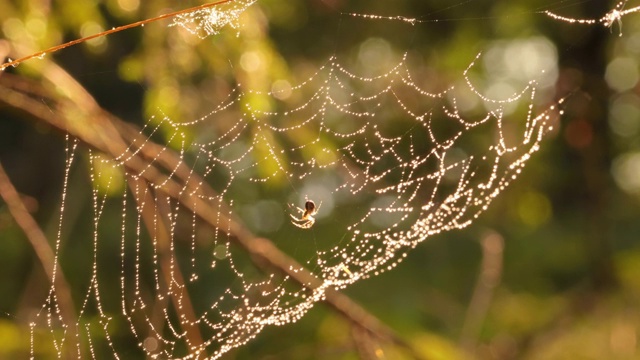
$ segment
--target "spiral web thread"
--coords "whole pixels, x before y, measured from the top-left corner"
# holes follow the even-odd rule
[[[558,117],[563,99],[548,107],[538,103],[535,80],[507,98],[499,100],[487,98],[475,87],[469,75],[480,55],[463,71],[461,84],[437,93],[424,90],[410,73],[406,54],[390,69],[374,76],[362,76],[352,73],[333,57],[311,77],[293,88],[265,93],[237,87],[207,115],[194,121],[178,123],[166,117],[150,119],[128,151],[112,160],[90,151],[92,173],[107,180],[107,189],[122,175],[131,189],[119,197],[107,196],[104,191],[93,190],[93,261],[77,324],[65,324],[57,304],[55,286],[32,325],[32,358],[38,354],[43,337],[50,339],[60,359],[70,351],[80,357],[97,357],[98,349],[108,349],[117,360],[121,355],[113,334],[127,330],[138,343],[140,351],[151,358],[214,359],[252,339],[269,325],[283,325],[297,321],[332,289],[341,290],[358,281],[395,268],[421,242],[434,235],[469,226],[520,173]],[[305,196],[322,205],[311,229],[300,229],[283,220],[267,235],[276,244],[301,243],[313,253],[290,252],[321,281],[319,286],[297,283],[288,275],[257,271],[246,254],[234,247],[234,230],[226,219],[238,219],[251,228],[256,217],[241,216],[239,209],[251,207],[241,195],[249,187],[264,188],[285,187],[294,206],[303,206]],[[133,157],[156,145],[150,138],[167,129],[172,129],[167,143],[178,144],[177,157],[192,169],[191,177],[206,180],[217,192],[203,191],[204,183],[182,187],[180,197],[195,199],[189,208],[158,191],[176,176],[177,168],[167,170],[165,182],[147,184],[142,181],[145,171],[160,162],[163,154],[175,151],[162,146],[146,168],[136,173],[126,169]],[[121,216],[119,261],[101,257],[101,250],[107,246],[104,231],[114,226],[103,222],[103,213],[118,208]],[[209,230],[195,215],[197,200],[215,204],[219,226]],[[60,229],[64,227],[69,171],[77,160],[77,144],[69,139]],[[464,111],[458,107],[461,90],[476,97],[481,105]],[[119,271],[117,296],[104,293],[110,272]],[[279,211],[260,212],[258,218],[287,217],[288,204],[280,204]],[[323,227],[338,228],[343,235],[336,239],[319,237]],[[187,129],[202,136],[188,142]],[[285,91],[296,101],[281,101]],[[193,307],[193,317],[185,315],[184,308]]]
[[[224,27],[228,26],[237,30],[238,24],[238,20],[241,14],[250,6],[256,2],[256,0],[237,0],[229,3],[214,7],[199,10],[189,13],[176,16],[170,26],[178,26],[201,38],[218,34]]]

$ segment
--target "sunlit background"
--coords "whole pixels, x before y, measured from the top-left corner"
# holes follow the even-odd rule
[[[640,323],[640,171],[640,12],[628,14],[611,26],[572,24],[552,19],[542,12],[546,9],[566,17],[599,19],[617,4],[600,1],[460,0],[259,0],[234,22],[213,35],[191,32],[166,20],[92,40],[27,62],[6,73],[40,81],[52,62],[67,70],[106,110],[140,127],[159,124],[165,116],[180,124],[207,116],[237,85],[272,95],[275,99],[258,94],[245,100],[250,107],[267,111],[276,109],[278,103],[301,101],[296,86],[310,78],[334,58],[352,72],[368,77],[383,73],[406,57],[411,73],[422,88],[435,93],[456,85],[453,96],[460,111],[471,115],[493,109],[494,103],[483,101],[466,88],[462,74],[481,53],[468,78],[487,98],[505,100],[535,78],[539,89],[534,105],[539,110],[568,95],[564,114],[517,180],[495,200],[490,208],[470,227],[436,236],[415,248],[398,268],[354,285],[344,292],[391,328],[426,359],[632,359],[640,357],[637,340]],[[0,55],[14,58],[104,30],[202,3],[194,0],[153,1],[123,0],[66,1],[60,0],[0,0]],[[0,101],[0,161],[48,238],[56,239],[64,174],[64,136]],[[30,245],[2,201],[0,206],[0,359],[28,358],[31,339],[29,324],[47,297],[48,281]],[[355,359],[363,356],[348,321],[321,303],[295,324],[265,329],[254,341],[225,355],[224,359]],[[271,188],[242,188],[235,209],[250,230],[267,238],[291,229],[287,203],[304,204],[305,194],[324,201],[311,234],[315,242],[338,236],[330,224],[346,214],[333,210],[343,205],[328,192],[340,179],[328,176],[309,179],[292,193],[285,177],[275,177]],[[87,290],[83,272],[92,259],[91,225],[91,171],[101,192],[122,193],[127,183],[106,164],[83,157],[69,177],[72,196],[67,208],[61,263],[78,304]],[[187,140],[202,143],[216,139],[233,127],[232,118],[223,117],[186,130]],[[309,238],[297,232],[277,246],[303,253],[313,250]],[[376,356],[383,359],[409,358],[405,351],[390,343],[375,342]],[[181,139],[171,137],[172,129],[163,127],[152,138],[178,150]],[[143,358],[137,344],[126,339],[127,333],[113,336],[131,349],[120,358]],[[102,250],[117,257],[119,231],[117,227]],[[239,142],[224,150],[230,158],[245,152],[249,144]],[[118,223],[118,211],[106,212],[104,221]],[[98,347],[96,358],[113,358],[108,349]],[[387,216],[371,217],[381,227],[389,226]],[[374,206],[385,207],[390,199],[379,196]],[[54,358],[54,349],[37,354],[39,358]],[[216,258],[225,258],[225,247],[214,249]],[[506,106],[505,114],[516,113],[519,108]],[[267,163],[255,171],[273,171]],[[359,17],[365,13],[388,18]],[[331,162],[333,154],[326,153],[324,161]],[[626,9],[640,5],[629,0]]]

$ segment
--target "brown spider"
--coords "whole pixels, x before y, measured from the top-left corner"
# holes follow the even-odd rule
[[[298,210],[302,215],[299,219],[292,214],[288,214],[292,217],[292,224],[298,227],[305,229],[309,229],[314,225],[315,221],[314,215],[316,215],[320,208],[322,202],[316,207],[315,203],[312,200],[306,199],[305,205],[305,209],[302,209],[293,205],[294,204],[289,204],[290,208]]]

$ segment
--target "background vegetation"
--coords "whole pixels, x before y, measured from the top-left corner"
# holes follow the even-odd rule
[[[358,60],[368,40],[380,39],[397,53],[409,52],[415,60],[411,68],[439,89],[459,76],[477,53],[515,44],[548,43],[550,61],[557,61],[557,77],[549,87],[557,98],[578,87],[582,90],[568,102],[565,115],[518,180],[470,228],[437,236],[417,247],[400,267],[347,289],[346,293],[413,345],[424,358],[435,359],[632,359],[640,356],[637,341],[640,318],[640,110],[638,88],[640,49],[640,13],[623,17],[623,27],[584,26],[552,20],[540,11],[547,10],[578,18],[600,18],[616,4],[600,1],[474,0],[470,1],[428,0],[259,0],[243,17],[242,26],[202,40],[162,22],[99,38],[26,63],[6,73],[41,82],[53,62],[68,71],[106,110],[140,127],[160,110],[176,121],[186,121],[206,115],[236,81],[267,92],[276,80],[285,79],[294,84],[309,77],[332,56],[362,72],[379,70]],[[150,1],[126,0],[65,1],[61,0],[0,0],[0,54],[26,54],[116,26],[201,4],[193,0]],[[55,238],[64,172],[64,135],[3,102],[0,108],[0,161],[50,240]],[[29,347],[29,319],[45,300],[48,280],[34,252],[4,203],[0,203],[0,359],[24,356]],[[246,346],[230,353],[224,358],[322,359],[361,357],[347,322],[329,308],[318,306],[297,323],[267,329]],[[79,271],[91,252],[87,224],[91,224],[89,169],[72,172],[70,189],[76,194],[67,217],[76,227],[64,236],[62,264],[78,303],[85,290]],[[349,13],[417,17],[421,23],[354,18]],[[410,356],[390,344],[380,343],[385,359]],[[249,60],[258,53],[263,65],[255,69]],[[0,85],[6,86],[7,76],[0,74]],[[117,222],[118,212],[105,214]],[[119,252],[116,245],[103,251]]]

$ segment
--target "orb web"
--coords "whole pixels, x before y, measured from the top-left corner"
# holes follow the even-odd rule
[[[97,348],[109,349],[115,359],[121,357],[120,341],[112,336],[126,332],[135,340],[141,353],[151,358],[215,359],[251,340],[268,326],[295,323],[329,292],[393,269],[420,243],[437,234],[469,226],[522,171],[561,112],[562,100],[554,102],[539,101],[537,83],[532,79],[516,92],[495,100],[476,86],[471,75],[482,56],[477,56],[461,74],[458,83],[440,91],[425,90],[427,82],[413,76],[405,53],[395,65],[366,77],[350,71],[337,57],[331,57],[316,73],[297,85],[276,87],[270,93],[237,86],[205,116],[188,122],[177,122],[164,115],[153,117],[130,142],[127,151],[113,158],[89,150],[92,196],[92,255],[77,323],[65,323],[57,303],[55,286],[32,325],[32,358],[37,352],[43,337],[49,338],[59,356],[96,357]],[[238,244],[238,238],[252,232],[264,236],[299,263],[283,272],[260,263]],[[250,2],[241,2],[222,20],[211,20],[211,14],[193,14],[176,22],[200,35],[216,33],[219,25],[231,23]],[[289,204],[303,209],[307,198],[319,205],[313,225],[304,230],[289,222]],[[78,143],[69,139],[59,232],[64,229],[70,169],[77,163]],[[248,197],[248,190],[267,193],[274,189],[286,193],[287,202]],[[307,270],[316,279],[303,284],[291,274]],[[101,249],[118,246],[118,259],[108,258]],[[120,223],[106,221],[105,212],[118,212]],[[111,188],[123,182],[129,190],[114,193]],[[160,145],[153,141],[161,131],[168,145]],[[198,214],[206,205],[209,223]],[[117,238],[108,234],[119,227]],[[57,253],[62,236],[58,233]],[[103,290],[117,288],[116,294]],[[139,166],[140,157],[148,162]]]

